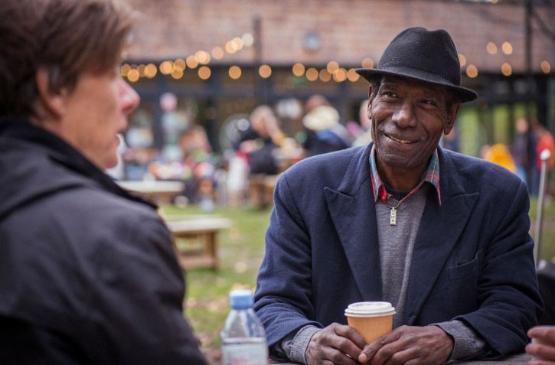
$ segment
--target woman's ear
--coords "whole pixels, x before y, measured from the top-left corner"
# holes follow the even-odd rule
[[[37,107],[40,114],[46,114],[42,116],[46,119],[59,119],[64,115],[66,107],[66,100],[65,91],[60,91],[56,92],[50,89],[49,72],[44,68],[39,68],[35,76],[38,94]]]

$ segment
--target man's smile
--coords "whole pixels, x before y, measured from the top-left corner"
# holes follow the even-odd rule
[[[403,144],[413,144],[418,142],[418,140],[410,140],[404,139],[400,137],[396,137],[392,135],[388,134],[384,132],[384,136],[390,139],[395,142]]]

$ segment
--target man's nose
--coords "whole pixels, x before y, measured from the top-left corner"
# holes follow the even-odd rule
[[[407,128],[416,126],[416,121],[413,104],[408,101],[404,101],[398,108],[393,115],[393,121],[397,124],[399,128]]]
[[[140,101],[140,97],[136,91],[125,81],[121,80],[122,84],[123,83],[120,96],[121,98],[121,103],[123,112],[127,115],[131,113],[138,106]]]

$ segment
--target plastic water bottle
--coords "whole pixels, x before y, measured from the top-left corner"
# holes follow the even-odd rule
[[[253,293],[249,290],[232,290],[229,296],[231,311],[227,317],[223,331],[221,333],[223,365],[266,365],[268,356],[267,344],[263,327],[252,308],[253,302]]]

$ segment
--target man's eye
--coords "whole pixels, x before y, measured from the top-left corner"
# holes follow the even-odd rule
[[[425,99],[421,102],[424,102],[422,103],[428,106],[435,106],[433,107],[437,106],[437,102],[436,104],[435,100],[429,99]]]
[[[384,91],[382,92],[382,96],[384,96],[390,98],[396,98],[397,96],[397,94],[391,91]]]

